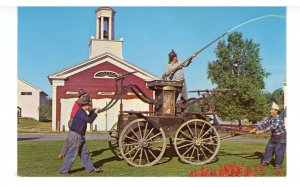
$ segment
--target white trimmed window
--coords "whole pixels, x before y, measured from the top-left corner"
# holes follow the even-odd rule
[[[119,76],[121,76],[117,73],[112,71],[99,71],[94,74],[94,78],[104,78],[113,79]]]

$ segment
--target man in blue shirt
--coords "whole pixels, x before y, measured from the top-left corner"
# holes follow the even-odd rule
[[[83,89],[79,89],[78,93],[78,97],[79,97],[74,104],[72,108],[71,114],[70,115],[70,119],[68,123],[68,128],[70,129],[72,122],[73,119],[78,109],[80,109],[80,107],[78,103],[76,102],[79,101],[82,96],[87,94],[85,90]],[[67,152],[67,142],[65,141],[58,156],[58,158],[63,159],[65,156]]]
[[[60,171],[61,174],[68,174],[68,173],[74,162],[78,154],[87,172],[98,172],[102,170],[99,168],[95,168],[92,162],[85,143],[85,136],[87,125],[87,123],[92,123],[95,119],[100,109],[96,108],[90,115],[87,115],[86,111],[88,111],[91,107],[91,100],[89,96],[87,95],[83,95],[77,103],[81,106],[80,107],[75,114],[75,115],[71,124],[70,131],[67,140],[66,140],[68,148],[68,151],[65,157],[65,159],[61,168]]]
[[[279,116],[279,108],[277,104],[273,102],[272,107],[270,111],[270,117],[262,123],[258,125],[255,129],[251,130],[250,133],[262,134],[267,132],[271,132],[273,134],[272,135],[266,147],[264,157],[262,161],[262,166],[268,166],[273,156],[273,153],[275,153],[275,168],[281,168],[284,159],[284,155],[286,150],[286,131],[285,126],[283,122],[283,118]]]

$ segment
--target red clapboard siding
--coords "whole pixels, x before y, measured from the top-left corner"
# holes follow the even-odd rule
[[[61,119],[60,118],[60,112],[61,108],[60,99],[63,98],[72,98],[77,97],[77,95],[71,94],[66,94],[67,91],[76,92],[81,88],[85,89],[92,99],[111,98],[114,96],[112,95],[98,95],[98,92],[115,92],[115,83],[114,79],[100,78],[94,78],[95,73],[99,71],[112,71],[121,74],[128,73],[124,69],[118,68],[120,67],[114,65],[109,62],[105,62],[98,65],[82,71],[75,74],[69,77],[65,81],[65,86],[57,86],[57,108],[56,112],[57,120]],[[134,84],[140,87],[143,91],[145,93],[150,97],[152,97],[152,91],[147,88],[144,80],[140,78],[133,74],[126,78],[123,85]],[[125,99],[129,99],[138,98],[134,95],[123,95],[122,98]],[[152,110],[152,106],[149,106],[149,110]]]
[[[88,94],[89,94],[91,98],[95,99],[106,98],[110,98],[113,96],[105,95],[98,95],[98,92],[115,92],[115,83],[114,79],[100,78],[94,78],[94,74],[100,71],[112,71],[121,74],[127,73],[128,72],[108,62],[103,63],[88,69],[80,72],[69,77],[65,82],[65,86],[57,88],[57,93],[59,98],[72,98],[77,95],[70,94],[66,94],[67,91],[71,91],[76,92],[81,88],[85,89]],[[126,78],[123,85],[131,84],[135,84],[139,86],[149,97],[152,97],[152,91],[146,88],[146,85],[144,80],[140,78],[133,74]],[[137,97],[134,95],[125,95],[121,98],[128,99],[132,99]]]

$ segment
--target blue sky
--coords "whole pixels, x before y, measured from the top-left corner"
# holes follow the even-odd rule
[[[194,52],[207,44],[214,39],[242,22],[258,17],[270,14],[286,15],[286,7],[166,7],[111,7],[116,11],[115,20],[115,40],[124,37],[123,48],[123,55],[126,60],[159,77],[164,71],[168,60],[167,56],[171,49],[175,50],[179,56],[179,60],[184,60]],[[99,7],[18,7],[18,76],[43,90],[51,97],[52,89],[47,76],[63,69],[74,65],[88,59],[88,44],[90,35],[95,35],[96,25],[95,10]],[[260,45],[261,62],[264,69],[272,74],[266,80],[266,91],[272,92],[278,88],[282,88],[286,70],[286,19],[269,17],[243,26],[235,30],[243,33],[244,38],[250,38]],[[189,90],[213,88],[206,74],[208,62],[216,59],[214,52],[217,42],[195,57],[191,65],[184,70]]]

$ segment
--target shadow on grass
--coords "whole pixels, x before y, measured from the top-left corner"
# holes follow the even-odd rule
[[[94,163],[94,166],[97,167],[101,167],[106,163],[108,163],[114,161],[120,160],[117,156],[113,156],[111,157],[107,157],[109,158],[102,159]]]
[[[186,163],[182,161],[181,160],[178,156],[176,152],[174,147],[172,145],[168,145],[162,157],[154,166],[159,166],[157,165],[165,164],[169,162],[173,159],[173,157],[177,159],[180,162],[187,165],[190,163]],[[105,158],[98,161],[94,162],[94,166],[97,167],[101,167],[106,163],[115,161],[119,161],[126,162],[126,161],[121,159],[116,156],[110,156],[112,157]],[[94,157],[99,155],[106,151],[111,150],[110,148],[106,148],[104,149],[96,150],[90,153],[91,157]],[[70,171],[69,173],[75,173],[80,171],[84,171],[86,169],[83,167],[76,169]],[[207,164],[212,164],[218,162],[219,160],[220,159],[216,156],[212,161]],[[227,153],[223,152],[223,154],[222,156],[227,154],[230,155]],[[132,167],[134,166],[132,166],[128,164],[128,166]],[[232,153],[231,155],[233,155]]]
[[[17,141],[25,141],[38,139],[41,137],[24,137],[22,138],[18,138]]]
[[[91,157],[94,157],[99,155],[108,150],[110,150],[110,148],[106,148],[104,149],[98,150],[90,152]]]
[[[113,156],[108,158],[102,159],[93,163],[96,168],[103,166],[104,163],[106,163],[114,161],[120,160],[117,156]],[[105,148],[103,149],[97,150],[90,152],[91,159],[93,157],[95,157],[101,154],[106,151],[110,150],[110,148]],[[70,175],[72,173],[80,172],[81,171],[85,171],[85,168],[83,167],[80,168],[72,170],[69,171]]]
[[[111,157],[103,159],[102,159],[94,163],[95,167],[99,167],[103,166],[104,163],[106,163],[114,161],[119,161],[122,159],[119,159],[116,155]],[[99,155],[106,151],[110,150],[111,152],[111,148],[104,148],[106,149],[102,149],[91,152],[91,157],[94,157]]]
[[[167,147],[162,157],[159,162],[154,165],[159,165],[167,163],[171,161],[173,157],[177,156],[177,155],[175,151],[172,147],[168,146]]]
[[[258,159],[262,160],[264,156],[265,155],[261,152],[256,151],[256,152],[253,153],[249,155],[244,157],[244,158],[253,159]]]
[[[235,156],[247,159],[258,159],[262,160],[264,155],[262,152],[254,151],[256,152],[252,152],[236,153],[230,153],[223,151],[219,151],[218,156]]]
[[[174,149],[173,148],[168,146],[165,151],[163,157],[154,165],[159,165],[167,163],[171,161],[173,157],[178,157]],[[106,163],[114,161],[122,161],[122,159],[121,159],[116,156],[113,156],[108,158],[102,159],[94,163],[95,167],[100,167],[104,165]],[[110,150],[110,148],[106,148],[104,149],[98,150],[91,152],[92,157],[94,157],[101,154],[105,151]],[[83,168],[75,169],[77,170],[72,170],[70,173],[76,172],[84,170],[84,166]],[[126,162],[125,160],[122,162]]]
[[[94,165],[96,168],[101,167],[105,164],[103,163],[106,163],[118,160],[118,157],[117,156],[114,156],[107,158],[99,160],[100,161],[94,162]],[[80,172],[78,171],[83,171],[86,169],[83,167],[69,171],[70,175],[72,173]]]
[[[156,164],[155,165],[165,164],[165,163],[169,162],[174,158],[176,158],[180,163],[188,165],[190,164],[188,163],[183,162],[177,154],[174,147],[169,145],[168,145],[166,150],[161,160],[162,161],[160,161]],[[218,162],[219,160],[220,159],[216,156],[212,161],[207,164],[212,164]],[[164,160],[164,158],[169,158],[166,160]]]
[[[247,153],[237,153],[233,154],[222,151],[219,151],[218,157],[219,156],[235,156],[247,159],[259,159],[261,164],[261,161],[262,163],[264,157],[264,153],[256,151],[255,152]],[[275,162],[274,153],[270,162],[270,165],[275,166]]]

